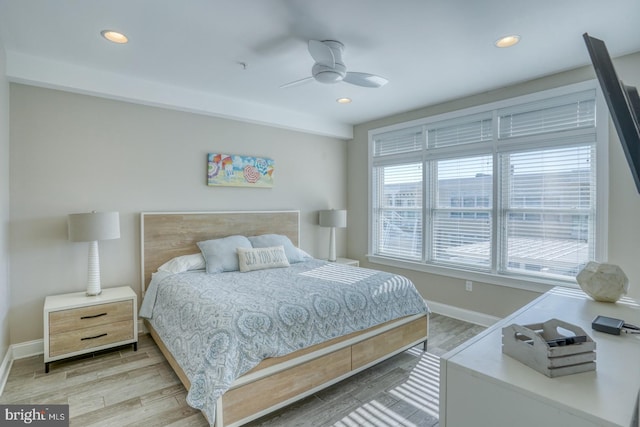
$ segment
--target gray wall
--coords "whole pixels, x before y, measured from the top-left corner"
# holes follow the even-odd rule
[[[501,317],[505,316],[536,297],[538,293],[484,283],[474,283],[473,292],[464,291],[464,280],[419,272],[392,268],[368,263],[365,256],[367,252],[367,190],[367,157],[368,131],[375,128],[475,106],[592,79],[596,77],[591,67],[583,67],[532,81],[405,113],[356,126],[354,130],[354,140],[348,144],[348,172],[349,218],[363,218],[358,222],[350,221],[348,231],[348,256],[361,260],[361,265],[402,273],[411,278],[425,298],[442,303]],[[609,166],[609,261],[620,265],[631,281],[630,296],[640,300],[640,259],[638,255],[638,245],[640,241],[640,196],[636,189],[612,123],[610,127]],[[620,78],[628,84],[640,87],[640,52],[614,60]]]
[[[329,232],[317,225],[317,210],[346,207],[346,141],[246,123],[16,84],[11,84],[11,168],[10,193],[11,245],[10,276],[11,296],[10,319],[11,342],[16,343],[43,338],[42,307],[46,295],[85,290],[86,285],[88,244],[67,242],[67,214],[77,212],[116,210],[121,213],[121,239],[100,242],[100,258],[103,287],[127,284],[140,292],[139,215],[141,211],[256,210],[301,209],[301,247],[317,257],[327,256]],[[209,151],[270,157],[275,160],[275,186],[270,189],[227,187],[207,187],[206,182],[206,155]],[[338,254],[344,255],[346,231],[338,231]]]
[[[0,40],[0,364],[10,344],[9,321],[10,291],[9,286],[9,173],[9,84],[5,76],[5,70],[6,60],[2,40]]]

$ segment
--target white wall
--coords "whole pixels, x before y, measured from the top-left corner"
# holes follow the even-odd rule
[[[10,344],[9,321],[9,307],[10,301],[9,274],[9,159],[9,84],[5,75],[5,53],[1,39],[0,42],[0,364]]]
[[[301,247],[317,257],[326,256],[329,230],[317,226],[317,210],[346,207],[346,141],[257,125],[11,83],[11,244],[10,281],[12,295],[10,313],[11,343],[43,338],[42,307],[46,295],[85,290],[88,244],[67,242],[67,214],[75,212],[117,210],[121,215],[121,239],[99,242],[103,287],[129,284],[140,293],[139,216],[140,211],[257,210],[301,209]],[[209,151],[270,157],[275,160],[275,186],[271,189],[206,186],[206,155]],[[346,233],[338,232],[338,254],[344,255]]]
[[[348,174],[349,218],[367,218],[368,131],[379,127],[457,110],[592,79],[596,78],[592,67],[583,67],[532,81],[409,112],[356,126],[354,130],[354,140],[348,144]],[[347,251],[349,257],[359,259],[362,265],[402,273],[412,279],[424,297],[438,302],[500,317],[507,315],[536,297],[538,293],[484,283],[474,283],[473,292],[464,291],[464,280],[407,270],[388,268],[381,265],[368,263],[365,256],[367,252],[367,221],[349,222]],[[610,177],[609,188],[609,261],[620,265],[627,274],[631,283],[630,296],[640,300],[640,261],[638,247],[640,240],[640,196],[636,189],[612,123],[610,129],[609,162]],[[636,53],[614,60],[620,78],[629,84],[640,88],[640,53]]]

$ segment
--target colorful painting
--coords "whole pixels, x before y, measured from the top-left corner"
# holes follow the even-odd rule
[[[210,186],[237,186],[269,188],[273,186],[274,161],[272,159],[250,156],[208,153],[207,183]]]

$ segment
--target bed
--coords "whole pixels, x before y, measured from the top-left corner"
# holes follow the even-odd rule
[[[411,283],[409,289],[401,276],[307,258],[286,268],[269,269],[248,273],[232,272],[210,275],[200,271],[171,275],[166,279],[155,271],[168,261],[186,255],[199,253],[198,243],[233,235],[258,236],[269,234],[287,237],[295,247],[299,246],[299,211],[141,213],[141,235],[142,289],[145,294],[153,276],[156,283],[161,276],[161,287],[152,282],[155,304],[176,313],[164,312],[145,320],[145,325],[189,393],[188,403],[202,410],[210,423],[220,427],[239,426],[329,386],[420,343],[426,344],[428,332],[428,309],[420,297],[423,308],[418,302],[406,303],[415,313],[398,315],[400,309],[384,299],[383,314],[371,314],[369,308],[360,315],[353,315],[356,325],[343,327],[340,332],[313,333],[298,329],[291,339],[283,338],[288,351],[278,348],[275,357],[240,362],[235,366],[236,357],[226,359],[226,363],[220,363],[218,349],[227,345],[215,337],[204,350],[190,343],[183,348],[193,348],[194,354],[185,358],[184,350],[174,345],[185,338],[172,336],[167,325],[181,322],[204,323],[191,315],[191,302],[174,302],[192,292],[188,280],[205,289],[203,276],[216,276],[218,299],[222,300],[222,286],[232,286],[244,274],[265,282],[283,283],[281,274],[295,275],[296,286],[322,286],[327,277],[314,277],[320,271],[324,276],[327,270],[335,278],[358,276],[357,284],[384,279],[386,287],[399,287],[409,293],[417,293]],[[193,362],[204,352],[202,360],[218,360],[217,364],[212,362],[205,374],[195,373],[195,368],[208,363]],[[238,344],[242,349],[260,347],[258,351],[265,354],[264,337],[256,343],[249,341]],[[219,387],[211,384],[211,379],[225,378],[229,383]],[[301,276],[310,277],[321,281],[306,285]],[[339,292],[347,292],[351,285],[344,282]],[[275,300],[278,291],[270,291],[268,300]],[[375,316],[375,324],[365,327],[365,320],[370,323]],[[208,341],[198,332],[198,340]],[[253,311],[244,307],[242,313]],[[230,372],[237,375],[229,379]]]

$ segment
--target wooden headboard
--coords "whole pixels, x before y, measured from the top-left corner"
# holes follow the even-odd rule
[[[265,234],[280,234],[288,236],[295,246],[299,246],[300,211],[242,211],[230,212],[220,211],[218,212],[141,212],[141,234],[142,292],[144,292],[153,272],[165,262],[177,256],[198,253],[197,242],[234,235],[240,235],[251,236]]]

